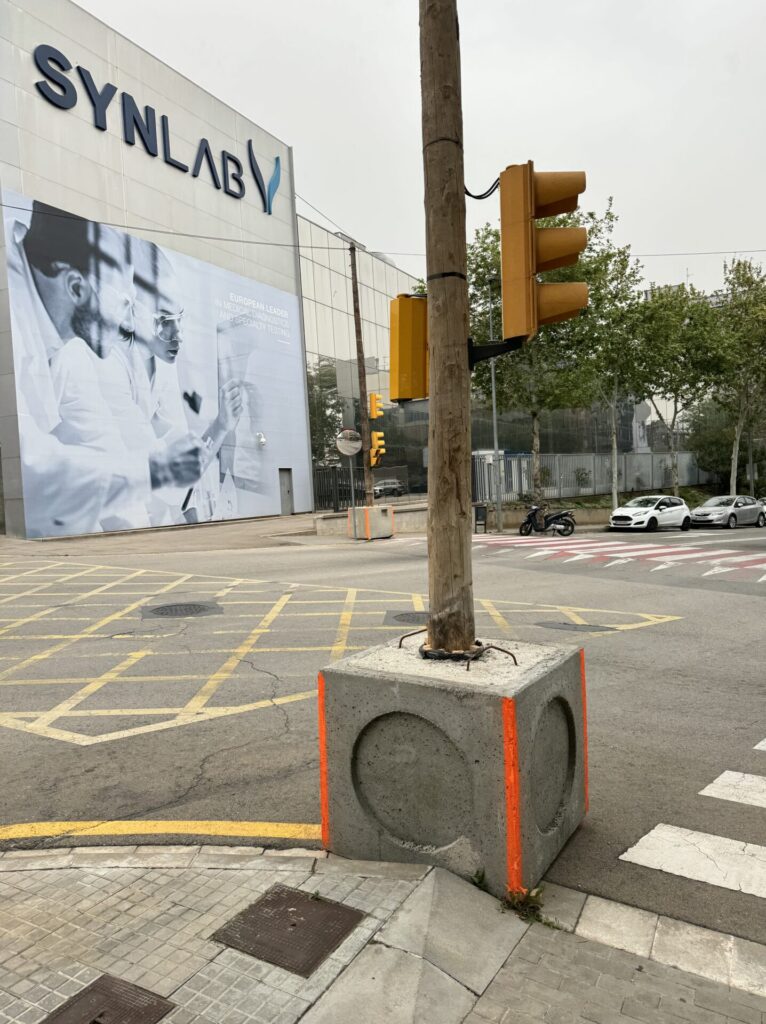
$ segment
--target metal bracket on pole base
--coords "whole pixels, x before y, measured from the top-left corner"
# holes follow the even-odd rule
[[[468,353],[469,367],[472,371],[478,363],[505,354],[520,350],[528,339],[525,335],[505,340],[498,344],[475,345],[472,338],[468,337]]]
[[[419,653],[422,658],[435,660],[466,661],[466,671],[470,670],[471,663],[481,657],[490,650],[497,650],[510,656],[518,667],[518,661],[513,652],[493,644],[483,644],[481,640],[476,639],[473,646],[468,650],[451,652],[444,649],[431,648],[426,642],[419,647]],[[410,637],[427,631],[427,629],[419,629],[406,634],[399,639],[398,648],[401,649],[404,640]]]

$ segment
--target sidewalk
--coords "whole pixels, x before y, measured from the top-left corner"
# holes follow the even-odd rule
[[[16,851],[0,854],[0,1023],[37,1024],[106,973],[170,1000],[159,1016],[118,1018],[124,1020],[162,1020],[168,1024],[467,1024],[494,1022],[564,1024],[585,1021],[595,1024],[766,1024],[766,947],[554,886],[545,886],[543,914],[550,924],[525,922],[484,892],[444,871],[417,865],[354,862],[310,850],[281,851],[244,847],[91,847]],[[231,948],[210,936],[275,885],[289,886],[363,912],[354,928],[306,978]],[[310,929],[297,914],[294,949],[317,948],[330,929]],[[67,1019],[92,1022],[100,1011]]]

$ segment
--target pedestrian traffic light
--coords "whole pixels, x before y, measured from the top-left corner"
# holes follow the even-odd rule
[[[384,431],[371,431],[370,463],[373,467],[378,465],[386,451],[385,446]]]
[[[574,264],[587,244],[587,231],[579,227],[551,228],[535,226],[535,220],[572,212],[577,208],[578,196],[586,187],[585,172],[535,172],[533,161],[524,164],[508,166],[500,175],[502,315],[504,339],[533,337],[539,326],[558,322],[574,316],[588,304],[588,286],[582,282],[540,284],[536,278],[539,273]]]
[[[401,294],[390,302],[390,399],[395,402],[427,398],[429,393],[428,386],[429,365],[427,339],[427,300],[426,296]]]
[[[371,392],[369,396],[369,406],[370,404],[369,415],[369,419],[376,419],[384,415],[384,413],[381,407],[382,403],[382,397],[379,393]]]

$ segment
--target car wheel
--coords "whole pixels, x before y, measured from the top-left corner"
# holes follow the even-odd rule
[[[737,526],[737,519],[735,515],[731,514],[728,519],[726,524],[728,529],[735,529]]]
[[[766,524],[766,514],[760,513],[756,522],[756,527],[763,528]]]
[[[690,517],[686,517],[681,525],[681,530],[685,532],[690,530],[691,526],[691,521]]]
[[[656,531],[658,526],[658,522],[656,518],[652,517],[647,523],[645,528],[647,532],[652,532]]]

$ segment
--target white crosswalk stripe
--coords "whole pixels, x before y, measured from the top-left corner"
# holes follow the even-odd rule
[[[620,860],[728,889],[766,898],[766,847],[662,823],[658,825],[620,856]],[[724,771],[715,780],[700,791],[698,795],[754,807],[757,813],[766,808],[766,777],[732,771]],[[754,749],[766,751],[766,738],[755,745]]]
[[[728,889],[766,898],[766,847],[665,824],[659,824],[619,858],[624,861]]]
[[[496,535],[473,536],[474,543],[484,554],[521,554],[529,560],[561,560],[564,564],[581,562],[604,568],[627,564],[636,560],[652,564],[651,572],[671,569],[677,565],[698,564],[706,566],[705,576],[713,576],[740,570],[762,572],[766,567],[766,556],[762,550],[743,555],[742,548],[716,546],[716,542],[709,539],[690,544],[671,533],[669,541],[645,540],[634,542],[623,539],[595,537],[527,537]],[[766,582],[766,576],[761,576],[756,582]]]
[[[766,777],[759,776],[729,771],[725,771],[713,782],[700,791],[700,795],[758,807],[766,808]]]

